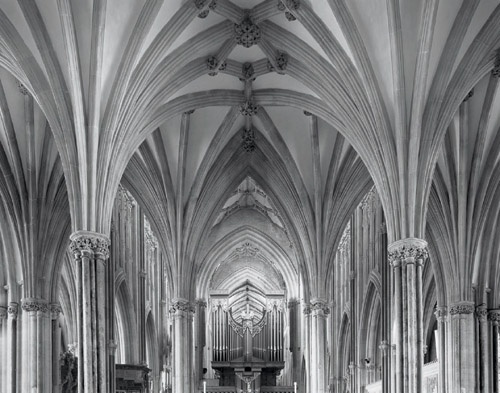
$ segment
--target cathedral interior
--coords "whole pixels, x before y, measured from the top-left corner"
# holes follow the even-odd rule
[[[500,0],[0,0],[0,392],[10,393],[500,393]]]

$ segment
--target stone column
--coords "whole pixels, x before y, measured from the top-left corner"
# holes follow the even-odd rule
[[[72,234],[70,248],[76,260],[77,294],[78,360],[78,393],[102,393],[108,391],[107,378],[108,380],[107,370],[108,350],[106,333],[107,329],[106,312],[105,307],[106,303],[106,288],[107,282],[106,278],[105,263],[109,256],[109,239],[102,234],[85,231],[79,231]]]
[[[173,298],[171,307],[169,311],[172,317],[173,325],[173,335],[172,339],[173,347],[173,382],[172,391],[176,393],[191,393],[193,389],[192,379],[193,361],[192,363],[193,347],[193,318],[195,310],[195,306],[186,299],[178,298]]]
[[[491,342],[491,351],[490,355],[492,375],[491,376],[491,393],[500,393],[499,378],[499,364],[498,360],[499,352],[498,340],[500,320],[500,309],[497,309],[488,311],[488,321],[490,322]]]
[[[310,304],[311,314],[311,328],[310,335],[311,339],[310,354],[310,374],[311,378],[310,391],[320,393],[327,393],[326,368],[325,359],[327,343],[326,336],[326,320],[330,310],[326,301],[319,299],[313,299]]]
[[[447,383],[449,388],[448,392],[476,392],[476,371],[477,373],[474,309],[474,302],[464,302],[455,303],[451,305],[449,311],[450,318],[449,322],[450,348],[448,351],[450,356],[449,361],[450,365]]]
[[[486,305],[482,304],[476,308],[476,317],[478,321],[479,332],[478,336],[479,340],[479,358],[480,392],[491,392],[491,382],[490,377],[492,372],[491,367],[491,361],[490,357],[492,346],[490,340],[489,327],[488,318],[487,320],[488,313]]]
[[[300,312],[299,308],[300,302],[295,299],[291,299],[288,301],[289,319],[289,329],[290,345],[289,349],[292,354],[292,375],[293,381],[299,383],[301,375],[301,350],[300,352],[301,341],[300,316]]]
[[[206,343],[205,335],[206,331],[206,313],[207,302],[202,299],[196,299],[196,308],[195,315],[196,313],[195,336],[195,380],[197,384],[201,383],[201,379],[203,378],[203,366],[204,350]]]
[[[423,381],[422,377],[423,363],[423,321],[422,288],[422,267],[428,255],[427,242],[421,239],[413,238],[408,238],[394,242],[388,246],[389,260],[394,270],[395,297],[396,355],[396,393],[419,393],[423,391]]]
[[[22,299],[22,357],[23,366],[22,375],[22,391],[32,392],[35,388],[37,393],[45,392],[49,393],[53,393],[52,382],[52,324],[50,308],[47,302],[41,299],[31,298]]]
[[[60,358],[61,352],[61,327],[59,321],[59,316],[61,312],[61,308],[59,304],[52,303],[49,307],[51,319],[52,345],[52,360],[51,358],[52,366],[52,382],[53,392],[57,393],[61,392]]]
[[[5,387],[6,385],[5,393],[16,393],[18,381],[16,377],[17,371],[17,327],[18,307],[18,303],[10,302],[7,311],[7,318],[6,357],[6,380]]]
[[[307,392],[312,392],[312,378],[313,380],[312,369],[311,348],[312,344],[311,331],[311,309],[310,304],[305,304],[303,308],[303,313],[304,317],[303,322],[302,342],[304,346],[305,362],[306,380],[303,384],[300,380],[302,386],[300,386],[301,390]]]
[[[447,393],[447,360],[446,354],[447,356],[446,346],[447,348],[446,336],[447,326],[446,328],[447,318],[447,307],[443,306],[441,307],[437,307],[435,311],[435,316],[437,320],[438,324],[438,330],[437,332],[439,339],[437,350],[437,358],[439,362],[438,381],[438,393]]]
[[[6,359],[7,351],[7,307],[0,306],[0,391],[6,391],[7,387],[5,386],[7,375],[7,357]]]

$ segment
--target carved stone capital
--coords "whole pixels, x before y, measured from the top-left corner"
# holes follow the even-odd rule
[[[461,302],[451,305],[451,306],[449,310],[449,314],[452,316],[461,315],[473,314],[474,312],[474,303],[472,302]]]
[[[23,311],[30,312],[37,312],[48,313],[49,309],[49,306],[47,302],[43,300],[34,298],[24,298],[21,303]]]
[[[423,263],[428,257],[428,248],[426,240],[415,238],[407,238],[391,243],[388,247],[388,257],[390,264],[396,267],[400,264],[405,265],[409,263]]]
[[[182,312],[195,313],[195,308],[194,304],[189,301],[185,299],[179,298],[174,298],[171,303],[171,307],[170,307],[169,311],[171,314],[175,314],[179,312]]]
[[[494,310],[489,310],[488,315],[488,320],[497,326],[500,324],[500,309],[492,309]]]
[[[311,305],[306,303],[303,307],[303,311],[304,315],[310,315],[312,311]]]
[[[60,305],[56,303],[53,303],[49,305],[49,309],[51,314],[51,318],[54,320],[58,319],[59,315],[62,313],[62,309]]]
[[[486,305],[483,304],[476,307],[476,316],[479,322],[487,322],[488,312]]]
[[[330,313],[330,309],[329,305],[325,300],[321,299],[312,299],[310,304],[311,312],[316,315],[327,315]]]
[[[260,27],[253,23],[249,16],[247,15],[240,24],[235,24],[234,28],[236,43],[245,47],[249,48],[256,44],[260,42],[261,38],[261,32]]]
[[[207,302],[203,299],[196,299],[195,303],[196,303],[197,306],[201,308],[201,307],[206,308],[207,306]]]
[[[5,319],[7,319],[7,307],[0,306],[0,320]]]
[[[87,231],[77,231],[70,236],[71,243],[70,244],[70,249],[76,258],[80,258],[83,253],[89,253],[89,256],[95,255],[95,257],[105,260],[109,258],[109,251],[110,241],[108,237],[98,233]]]
[[[290,310],[290,308],[294,308],[300,304],[300,301],[297,299],[292,298],[287,301],[287,306]]]
[[[7,310],[8,318],[13,319],[17,319],[18,313],[18,309],[19,307],[17,303],[11,302],[8,307]]]
[[[436,307],[434,313],[437,320],[437,321],[442,323],[445,322],[447,317],[448,313],[447,307],[443,306],[441,307]]]

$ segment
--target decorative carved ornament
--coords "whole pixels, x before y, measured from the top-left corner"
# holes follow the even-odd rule
[[[436,318],[438,322],[445,322],[448,313],[447,311],[447,307],[436,307],[435,311],[434,312]]]
[[[477,319],[481,322],[487,322],[488,312],[486,305],[482,304],[484,305],[477,306],[476,309],[476,315]]]
[[[0,320],[2,319],[6,319],[7,317],[7,307],[0,306]]]
[[[497,53],[494,65],[494,67],[492,70],[492,76],[498,78],[500,78],[500,49],[496,51],[498,52]]]
[[[311,310],[311,312],[322,312],[324,315],[328,315],[330,313],[330,309],[329,305],[326,301],[319,299],[313,299],[310,304]]]
[[[207,58],[207,67],[209,71],[208,75],[212,76],[216,76],[218,72],[218,71],[222,71],[226,69],[227,65],[226,61],[223,62],[219,64],[219,60],[215,56],[211,56]]]
[[[47,313],[49,310],[49,306],[46,302],[39,299],[33,298],[27,298],[22,300],[22,309],[27,312],[40,312]]]
[[[239,79],[243,81],[248,80],[255,80],[255,76],[254,78],[255,73],[253,65],[251,62],[245,62],[242,66],[242,78]]]
[[[495,309],[493,310],[489,310],[488,315],[488,320],[491,322],[495,325],[496,325],[500,324],[500,309]]]
[[[133,207],[136,206],[136,202],[131,193],[125,188],[120,184],[119,183],[118,190],[118,196],[120,200],[120,205],[122,209],[122,211],[130,213]]]
[[[196,301],[195,302],[197,306],[201,308],[202,307],[206,308],[207,306],[207,302],[203,299],[196,299]]]
[[[153,250],[158,248],[158,241],[151,228],[151,226],[149,222],[145,217],[144,220],[144,228],[145,242],[146,246]]]
[[[428,253],[427,242],[424,240],[416,238],[407,238],[394,242],[388,246],[388,259],[392,266],[397,266],[401,264],[413,263],[418,262],[423,263],[428,257]]]
[[[235,333],[242,337],[244,336],[245,331],[249,330],[248,331],[252,337],[254,337],[261,332],[267,323],[267,312],[265,309],[261,319],[255,323],[253,313],[248,314],[244,313],[243,318],[241,323],[239,323],[233,318],[231,310],[229,312],[229,317],[228,321]]]
[[[49,310],[51,314],[51,318],[54,320],[57,319],[62,312],[62,309],[60,305],[56,303],[53,303],[49,305]]]
[[[73,233],[70,237],[71,242],[70,245],[70,251],[74,254],[76,258],[80,257],[82,252],[87,252],[91,254],[95,254],[105,260],[109,257],[109,252],[110,240],[105,236],[101,234],[96,233],[87,231],[80,231]]]
[[[179,311],[184,312],[195,313],[195,308],[194,304],[185,299],[184,299],[176,298],[178,299],[173,299],[169,311],[172,315]]]
[[[276,69],[273,64],[268,59],[267,65],[268,71],[271,72],[275,71],[279,74],[284,74],[288,64],[288,54],[285,52],[277,50],[275,58]]]
[[[25,86],[19,81],[17,81],[17,85],[19,90],[21,94],[25,96],[29,94],[29,92]]]
[[[295,21],[296,17],[289,11],[295,11],[299,8],[300,4],[300,0],[278,0],[278,10],[286,12],[285,13],[285,15],[288,21]]]
[[[468,94],[466,96],[463,101],[464,102],[468,101],[474,94],[474,89],[473,89],[471,90],[470,90]]]
[[[8,317],[12,319],[17,319],[18,311],[18,304],[16,303],[10,303],[7,309]]]
[[[243,128],[242,139],[242,146],[244,150],[248,153],[250,153],[254,152],[256,148],[255,139],[255,134],[252,128],[248,129]]]
[[[474,304],[469,302],[461,302],[463,303],[458,303],[451,306],[449,312],[450,315],[460,315],[473,314],[474,312]]]
[[[261,39],[261,31],[259,27],[251,21],[250,17],[247,15],[240,24],[235,24],[234,28],[236,41],[237,44],[249,48],[259,43]]]
[[[244,103],[240,105],[239,110],[240,110],[240,114],[244,116],[252,116],[257,114],[258,110],[258,106],[250,99],[251,100],[248,100]]]

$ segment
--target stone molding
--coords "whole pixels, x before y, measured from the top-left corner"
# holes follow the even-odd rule
[[[474,312],[475,307],[473,302],[459,302],[461,303],[456,303],[451,306],[449,310],[449,314],[452,316],[458,315],[462,315],[473,314]]]
[[[0,306],[0,320],[5,319],[7,319],[7,307]]]
[[[185,299],[179,298],[174,298],[171,303],[171,307],[170,307],[169,311],[171,314],[175,314],[180,311],[180,312],[184,312],[195,313],[195,305],[191,302]]]
[[[499,325],[500,323],[500,309],[494,309],[488,311],[488,315],[487,316],[489,321],[493,323],[495,325]]]
[[[89,253],[105,260],[109,258],[109,253],[110,241],[108,237],[102,234],[97,233],[88,231],[77,231],[70,236],[71,243],[70,244],[70,249],[73,254],[77,258],[81,257],[83,252]]]
[[[234,28],[236,43],[245,47],[249,48],[259,43],[261,39],[261,32],[260,27],[253,23],[253,22],[247,14],[240,24],[235,24]]]
[[[401,264],[405,265],[409,263],[423,263],[428,257],[428,245],[425,240],[416,238],[405,238],[392,243],[388,247],[388,258],[391,265],[397,267]]]
[[[12,319],[17,319],[18,313],[18,309],[19,307],[17,303],[11,302],[8,307],[7,309],[8,317]]]
[[[22,310],[28,312],[37,312],[48,313],[49,311],[49,304],[45,301],[40,299],[34,298],[24,298],[26,299],[22,299],[21,304]]]
[[[442,323],[446,321],[448,313],[448,310],[446,306],[442,306],[440,307],[436,307],[434,313],[437,320],[437,321]]]

